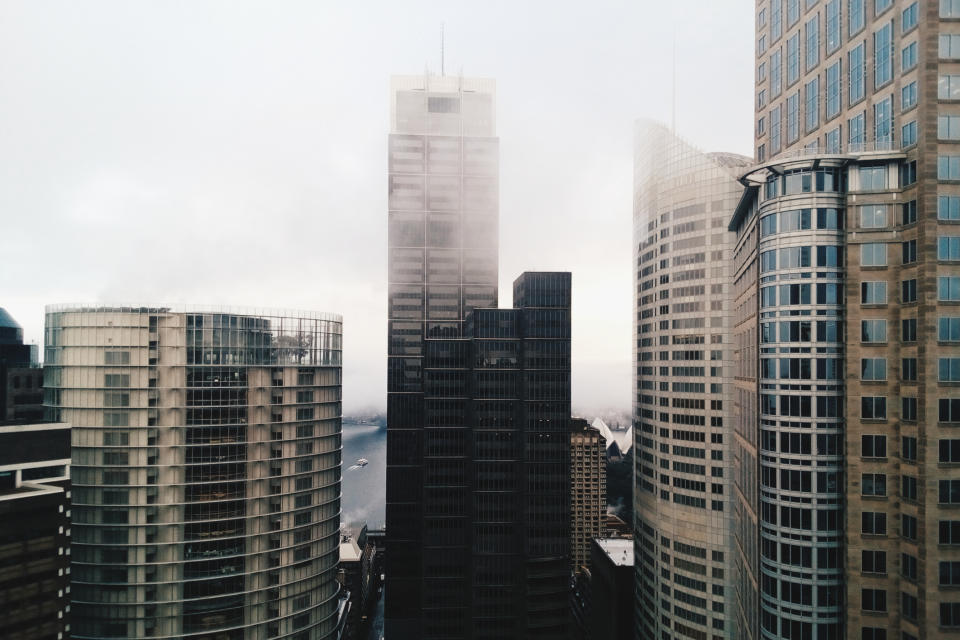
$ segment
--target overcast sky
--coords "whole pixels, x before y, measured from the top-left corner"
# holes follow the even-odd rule
[[[446,72],[496,78],[498,131],[501,152],[500,251],[501,306],[509,306],[512,280],[523,270],[573,271],[573,405],[580,409],[629,408],[631,392],[631,294],[632,126],[638,116],[671,122],[672,52],[676,41],[676,124],[678,133],[704,150],[751,153],[753,0],[596,1],[352,2],[63,2],[0,0],[0,303],[23,325],[28,341],[42,342],[44,304],[65,302],[206,303],[332,311],[344,315],[344,411],[386,407],[386,143],[389,126],[389,77],[440,69],[440,23],[446,24]]]

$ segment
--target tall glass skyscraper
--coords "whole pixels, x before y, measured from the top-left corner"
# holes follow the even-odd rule
[[[138,307],[49,306],[46,311],[44,407],[50,419],[72,424],[72,636],[76,638],[311,639],[334,637],[340,593],[338,585],[341,444],[341,317],[312,313]]]
[[[743,531],[755,518],[759,537],[738,592],[759,591],[757,616],[742,606],[739,625],[745,638],[943,638],[960,630],[960,535],[957,511],[960,497],[960,311],[960,91],[960,2],[904,0],[761,0],[756,3],[756,165],[742,177],[747,190],[730,223],[739,240],[735,250],[739,301],[755,310],[738,331],[738,351],[757,360],[741,381],[746,419],[758,428],[751,453],[744,456],[743,479],[757,466],[755,509],[744,507]],[[753,382],[755,403],[746,398]]]
[[[661,125],[641,120],[635,131],[634,232],[635,304],[634,487],[637,638],[733,638],[734,624],[731,618],[733,553],[731,541],[733,357],[730,336],[735,311],[731,303],[731,253],[734,235],[725,228],[744,188],[736,181],[751,160],[734,154],[701,152]]]
[[[462,572],[469,550],[463,506],[468,497],[466,475],[457,473],[440,483],[433,465],[442,463],[432,452],[443,450],[447,465],[466,465],[466,406],[463,392],[441,388],[440,378],[456,373],[436,372],[430,394],[425,393],[424,360],[431,340],[463,338],[466,315],[474,307],[497,307],[498,251],[498,143],[495,126],[495,86],[493,80],[426,75],[394,77],[391,93],[392,114],[389,147],[388,451],[386,520],[388,541],[385,616],[391,638],[433,637],[421,624],[428,619],[443,628],[444,620],[466,620],[467,576]],[[441,541],[431,542],[430,531],[450,530]]]

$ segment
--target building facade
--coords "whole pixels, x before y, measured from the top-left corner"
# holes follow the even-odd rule
[[[637,638],[725,638],[733,636],[731,528],[732,347],[731,256],[735,236],[726,230],[730,214],[743,192],[736,179],[751,162],[742,156],[705,153],[687,144],[662,125],[640,121],[635,132],[634,230],[635,292],[634,500],[636,560]]]
[[[462,516],[451,518],[450,505],[467,500],[466,476],[451,482],[433,479],[436,465],[462,465],[467,458],[466,404],[463,392],[453,393],[434,380],[429,394],[423,365],[432,340],[463,339],[466,314],[473,308],[498,306],[498,142],[495,125],[495,83],[487,79],[424,75],[393,78],[389,147],[388,320],[388,419],[386,528],[390,552],[386,559],[385,623],[390,635],[399,638],[434,637],[434,632],[422,627],[426,619],[442,637],[447,627],[468,619],[464,605],[468,579],[461,569],[468,554],[467,522]],[[430,542],[432,531],[450,530],[442,544]]]
[[[339,316],[289,312],[210,310],[175,310],[170,308],[53,306],[47,308],[45,346],[45,407],[49,418],[72,424],[73,503],[72,604],[74,638],[328,638],[337,626],[341,440],[341,321]]]
[[[62,423],[5,423],[0,419],[0,520],[0,596],[0,629],[5,640],[58,640],[71,637],[71,600],[70,569],[71,546],[70,426]]]
[[[41,422],[43,417],[42,390],[43,373],[38,361],[37,346],[23,343],[23,330],[13,317],[0,307],[0,420]]]
[[[960,150],[960,4],[950,1],[809,2],[764,0],[756,3],[756,166],[743,177],[749,191],[731,224],[747,245],[756,243],[759,457],[759,624],[750,632],[758,637],[794,637],[793,633],[871,638],[940,637],[960,627],[960,605],[953,568],[960,568],[960,549],[953,540],[960,473],[954,461],[955,426],[960,420]]]
[[[575,573],[590,567],[590,552],[591,540],[606,536],[606,442],[604,436],[584,419],[573,419],[571,423],[570,440],[571,567]]]

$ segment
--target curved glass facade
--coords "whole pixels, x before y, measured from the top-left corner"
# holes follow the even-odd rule
[[[824,160],[815,170],[810,162],[771,174],[762,186],[763,194],[759,207],[759,314],[758,318],[759,360],[759,565],[761,638],[793,637],[794,628],[803,636],[822,627],[829,632],[812,637],[835,637],[842,614],[843,449],[844,403],[844,270],[845,170]]]
[[[339,316],[288,312],[175,310],[157,307],[56,307],[46,309],[45,405],[48,417],[72,424],[73,500],[73,541],[72,576],[73,638],[330,638],[337,624],[341,445],[341,321]]]
[[[634,230],[636,383],[634,400],[636,621],[638,638],[686,637],[703,638],[733,638],[731,515],[732,352],[731,251],[736,236],[727,231],[727,221],[743,190],[736,178],[751,161],[738,155],[704,153],[681,140],[663,126],[642,122],[636,128]]]

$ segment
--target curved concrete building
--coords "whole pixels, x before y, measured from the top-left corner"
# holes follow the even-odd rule
[[[638,638],[733,638],[731,555],[731,508],[732,358],[731,253],[735,236],[727,231],[728,220],[744,189],[736,180],[751,160],[734,154],[704,153],[683,141],[662,125],[640,121],[635,132],[634,239],[636,277],[634,437],[635,483],[635,553]]]
[[[45,344],[45,404],[48,418],[71,422],[73,475],[72,637],[79,638],[331,638],[337,622],[341,443],[341,317],[334,315],[292,312],[120,307],[51,306],[47,308]]]

